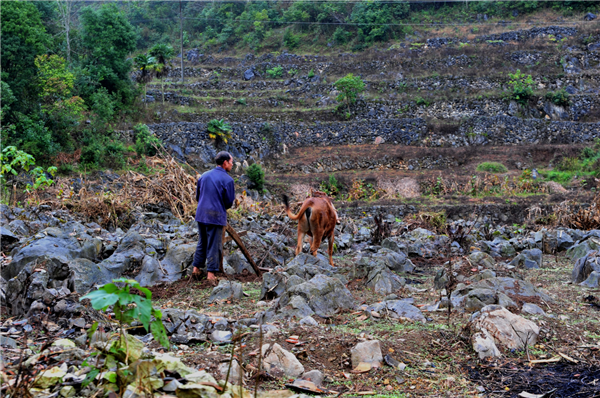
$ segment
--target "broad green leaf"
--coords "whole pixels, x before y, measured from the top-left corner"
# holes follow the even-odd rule
[[[151,322],[151,330],[152,334],[157,341],[164,347],[168,349],[170,347],[170,343],[168,338],[163,324],[161,320],[157,319]]]
[[[148,330],[150,322],[152,310],[152,305],[150,301],[146,300],[139,296],[134,296],[134,300],[137,305],[139,312],[140,317],[139,318],[140,322],[144,325],[145,329]]]
[[[140,286],[137,286],[139,287],[135,287],[141,292],[145,294],[146,298],[146,299],[151,300],[152,296],[152,292],[148,289],[144,287]]]
[[[100,370],[96,368],[94,368],[88,373],[82,383],[82,387],[86,387],[100,372]]]
[[[122,291],[118,293],[119,300],[119,304],[122,306],[126,306],[131,303],[133,302],[134,295],[126,292],[122,292]]]
[[[108,294],[103,291],[95,291],[81,298],[81,299],[88,298],[92,301],[92,307],[97,310],[105,309],[111,305],[115,304],[118,300],[118,296],[115,294]]]

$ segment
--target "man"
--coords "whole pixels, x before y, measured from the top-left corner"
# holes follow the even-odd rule
[[[215,273],[220,271],[220,261],[222,257],[222,239],[223,229],[227,224],[227,209],[231,208],[235,199],[234,180],[227,174],[233,168],[233,157],[227,152],[223,151],[218,153],[215,159],[217,167],[203,174],[199,179],[197,183],[196,199],[199,200],[195,219],[198,223],[199,239],[193,262],[193,275],[200,275],[200,269],[206,266],[207,274],[207,279],[212,281],[216,280]]]

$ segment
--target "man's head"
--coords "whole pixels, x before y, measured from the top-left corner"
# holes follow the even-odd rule
[[[220,151],[215,158],[215,160],[216,164],[224,169],[228,172],[232,169],[233,163],[233,158],[231,154],[225,151]]]

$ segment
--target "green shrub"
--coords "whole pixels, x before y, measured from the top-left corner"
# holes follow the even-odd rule
[[[59,175],[66,176],[70,174],[74,171],[74,167],[72,164],[66,163],[64,163],[57,167],[57,172]]]
[[[284,43],[289,49],[293,49],[297,47],[299,45],[300,41],[300,36],[296,35],[294,35],[291,29],[292,28],[289,28],[285,30],[284,37]]]
[[[476,170],[482,172],[501,173],[505,173],[508,171],[506,167],[502,163],[496,162],[483,162],[477,166]]]
[[[337,180],[333,174],[329,176],[328,180],[324,181],[323,180],[320,184],[319,190],[320,190],[331,196],[335,196],[336,195],[340,192],[342,188],[342,184]]]
[[[266,70],[267,76],[274,79],[277,78],[281,78],[283,75],[283,67],[279,65],[277,66]]]
[[[119,169],[125,167],[125,153],[126,149],[122,142],[114,140],[107,142],[103,148],[102,155],[102,164],[109,167]]]
[[[419,106],[423,106],[428,107],[431,103],[431,101],[422,97],[417,97],[416,100],[416,105]]]
[[[241,105],[246,106],[247,104],[246,99],[244,98],[240,98],[236,100],[236,103]]]
[[[357,99],[358,94],[362,93],[365,89],[365,84],[360,76],[355,76],[351,73],[337,80],[334,84],[335,89],[339,92],[338,96],[336,98],[337,101],[345,101],[348,108],[348,113],[350,110],[350,104],[355,103]]]
[[[231,133],[232,129],[230,125],[222,120],[213,119],[208,122],[207,126],[207,130],[209,133],[209,137],[215,140],[218,144],[221,140],[226,144],[230,138],[231,140]]]
[[[546,98],[553,103],[560,106],[569,106],[570,104],[570,98],[569,93],[565,91],[567,90],[562,89],[555,92],[549,92],[546,94]]]
[[[161,144],[160,140],[155,136],[151,133],[147,125],[139,123],[135,126],[134,130],[136,137],[136,142],[135,149],[136,153],[140,156],[144,155],[147,156],[155,156],[157,152],[157,149]]]
[[[256,188],[259,192],[263,191],[265,179],[264,178],[264,171],[260,165],[255,163],[251,165],[246,169],[246,176],[250,179],[251,184],[251,188]]]
[[[525,105],[529,99],[533,94],[533,80],[531,75],[526,75],[519,70],[518,70],[513,74],[508,74],[510,79],[508,83],[511,88],[512,88],[511,97],[513,99],[519,103]]]
[[[597,152],[593,149],[590,147],[584,147],[580,155],[581,158],[584,159],[591,159],[597,156]]]
[[[102,155],[103,147],[97,140],[87,145],[82,148],[80,159],[80,163],[85,166],[97,166],[101,165],[102,161]]]
[[[580,160],[576,157],[564,157],[560,162],[557,167],[558,170],[563,171],[576,171],[580,169],[581,165]]]
[[[315,76],[315,74],[314,69],[311,69],[308,73],[308,78],[311,79]]]

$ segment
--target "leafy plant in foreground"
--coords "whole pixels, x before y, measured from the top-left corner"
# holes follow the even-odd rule
[[[124,278],[119,278],[80,298],[80,300],[89,299],[94,309],[104,311],[112,305],[115,317],[119,322],[121,335],[125,336],[124,324],[131,324],[132,321],[137,320],[143,325],[146,331],[150,331],[156,340],[165,348],[169,348],[169,341],[162,320],[162,315],[161,311],[153,307],[151,299],[152,294],[150,290],[141,286],[137,281]],[[138,290],[145,295],[145,297],[129,292],[133,288]],[[122,287],[116,286],[123,283]]]

